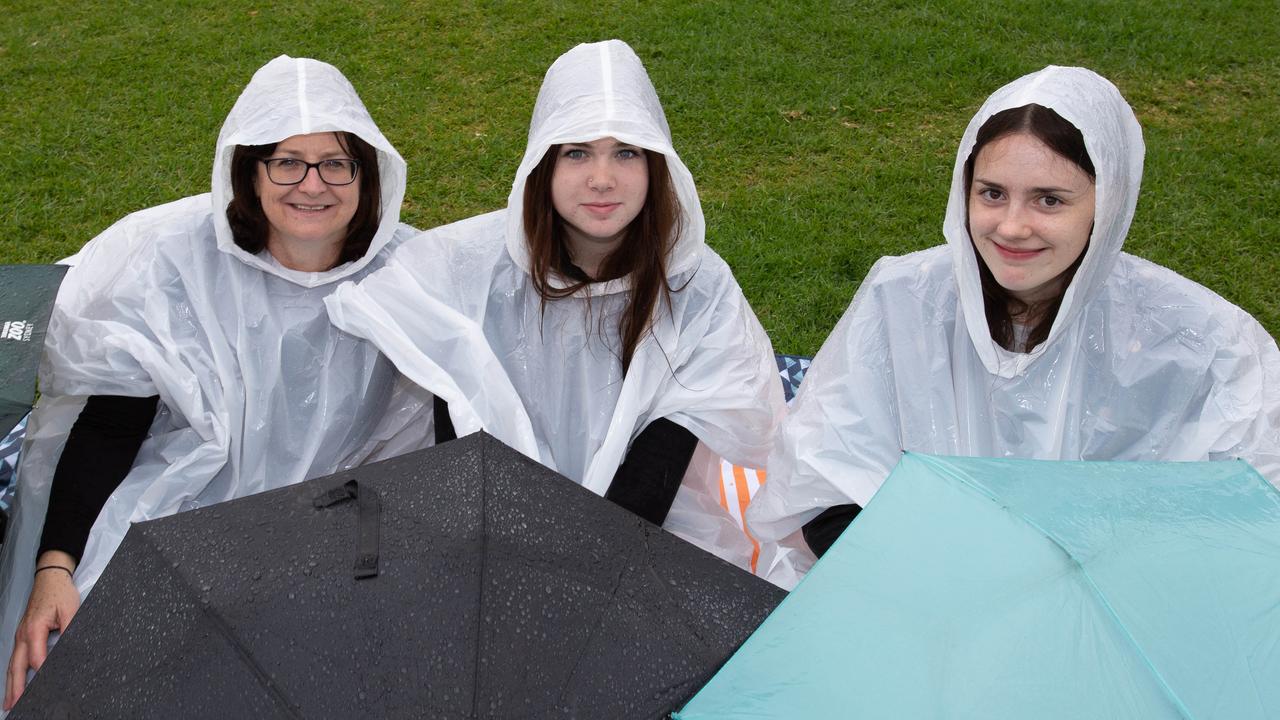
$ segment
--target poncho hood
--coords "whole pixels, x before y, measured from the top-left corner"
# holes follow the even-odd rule
[[[231,110],[218,137],[212,176],[213,219],[219,249],[254,267],[305,287],[314,287],[349,277],[366,266],[392,238],[397,228],[407,175],[405,161],[377,127],[349,81],[333,65],[308,58],[293,58],[282,55],[272,60],[256,72]],[[381,185],[381,210],[379,227],[364,257],[324,272],[295,271],[244,251],[235,244],[225,211],[232,199],[231,160],[236,146],[277,143],[295,135],[340,131],[353,133],[377,150]]]
[[[508,252],[519,267],[528,273],[530,267],[528,246],[522,223],[524,190],[528,177],[553,145],[593,141],[607,136],[664,155],[682,213],[681,232],[676,240],[666,269],[670,278],[696,267],[705,241],[705,223],[693,177],[672,146],[671,135],[659,98],[641,62],[630,46],[618,39],[576,46],[558,58],[547,71],[532,114],[526,151],[519,167],[508,200],[506,239]],[[609,294],[628,288],[626,278],[588,286],[592,294]]]
[[[1141,128],[1130,106],[1110,81],[1085,68],[1051,66],[1013,81],[992,94],[969,123],[957,152],[943,231],[952,251],[959,296],[968,333],[984,366],[990,373],[1006,378],[1021,374],[1082,317],[1082,309],[1098,295],[1114,268],[1133,217],[1139,193],[1145,150]],[[1094,226],[1084,259],[1067,290],[1048,338],[1028,354],[1007,351],[992,340],[985,314],[976,253],[968,233],[964,166],[974,147],[978,131],[993,114],[1035,103],[1053,110],[1081,131],[1096,172],[1096,205]]]

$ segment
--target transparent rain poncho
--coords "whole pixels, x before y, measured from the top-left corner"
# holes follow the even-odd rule
[[[31,419],[19,466],[17,506],[0,562],[3,620],[0,626],[0,657],[9,658],[17,624],[25,609],[53,472],[67,434],[88,395],[161,396],[160,410],[130,472],[99,514],[74,578],[82,596],[90,590],[130,524],[325,475],[341,468],[347,455],[364,448],[370,428],[386,413],[396,372],[371,344],[336,330],[329,322],[322,300],[343,279],[359,279],[380,265],[392,247],[416,231],[398,221],[407,173],[404,161],[375,125],[348,81],[336,68],[322,62],[281,56],[258,70],[229,114],[217,141],[211,192],[128,215],[88,243],[75,259],[60,291],[48,332],[41,374],[41,400]],[[378,150],[382,221],[365,256],[326,272],[297,272],[281,266],[265,251],[255,257],[235,245],[224,211],[231,198],[230,161],[235,146],[273,143],[294,135],[330,131],[353,132]]]
[[[847,311],[814,360],[770,458],[769,479],[748,510],[748,528],[763,541],[781,541],[829,506],[869,501],[905,450],[932,454],[1074,460],[1185,460],[1246,459],[1274,484],[1280,482],[1280,356],[1274,340],[1251,316],[1207,289],[1167,269],[1120,251],[1136,207],[1145,153],[1140,127],[1130,107],[1110,82],[1086,69],[1050,67],[1011,83],[991,96],[968,125],[957,154],[944,226],[946,245],[900,257],[884,257],[870,270]],[[1068,288],[1047,340],[1028,353],[1006,351],[991,339],[984,311],[976,254],[967,231],[963,167],[983,123],[996,112],[1033,103],[1048,107],[1080,129],[1097,173],[1095,222],[1086,256]],[[804,559],[768,543],[760,571],[791,585]]]
[[[761,468],[784,404],[770,344],[726,264],[704,244],[704,220],[691,174],[676,154],[659,100],[639,59],[625,43],[612,41],[578,46],[559,58],[548,70],[533,113],[526,153],[517,171],[506,209],[432,230],[399,248],[384,268],[357,285],[345,284],[327,301],[335,325],[375,342],[407,377],[446,401],[459,436],[482,429],[599,494],[605,494],[632,441],[650,422],[664,417],[690,430],[701,442],[663,527],[746,568],[751,552],[750,542],[719,503],[719,455],[739,464]],[[625,379],[619,359],[616,314],[625,306],[629,287],[627,278],[592,285],[574,297],[547,302],[544,315],[531,279],[521,214],[525,180],[553,144],[594,141],[609,136],[665,156],[683,214],[683,228],[667,265],[673,307],[657,309],[653,331],[637,347]]]

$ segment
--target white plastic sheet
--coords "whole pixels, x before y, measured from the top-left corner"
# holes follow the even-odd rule
[[[1169,270],[1120,251],[1138,200],[1144,151],[1141,129],[1131,109],[1111,82],[1083,68],[1050,67],[1013,82],[992,95],[969,124],[957,152],[944,228],[947,245],[899,257],[882,258],[869,272],[846,313],[813,362],[769,462],[770,478],[748,509],[748,528],[762,540],[776,540],[794,532],[828,506],[850,503],[866,505],[905,450],[935,454],[1046,459],[1125,460],[1204,460],[1244,458],[1274,484],[1280,482],[1280,358],[1274,340],[1251,316],[1209,290]],[[1097,173],[1095,223],[1086,257],[1069,287],[1048,339],[1029,353],[1008,352],[991,340],[983,308],[976,256],[966,229],[963,168],[980,126],[994,113],[1032,103],[1048,106],[1081,130]],[[760,560],[776,577],[790,574],[785,557],[774,555]]]
[[[556,61],[548,71],[534,110],[527,151],[518,169],[506,209],[432,230],[398,248],[386,267],[357,285],[344,284],[328,301],[334,323],[377,344],[406,376],[446,400],[458,435],[482,429],[599,494],[605,493],[633,438],[653,420],[665,417],[692,431],[702,441],[664,527],[746,568],[752,547],[720,503],[718,454],[740,465],[762,466],[784,405],[770,344],[726,264],[704,244],[704,222],[692,176],[673,148],[661,105],[640,61],[625,43],[612,41],[575,47]],[[627,278],[590,286],[590,317],[586,293],[547,303],[544,315],[530,277],[520,210],[526,178],[552,144],[592,141],[607,136],[665,155],[684,216],[684,224],[668,266],[673,308],[659,310],[652,333],[639,344],[625,379],[618,358],[615,318],[629,297]]]
[[[122,219],[93,240],[79,253],[61,289],[49,330],[41,376],[42,399],[31,420],[19,467],[17,504],[0,565],[3,594],[0,653],[7,663],[17,623],[24,612],[53,470],[67,433],[88,395],[161,396],[161,409],[131,471],[100,513],[74,578],[83,596],[90,590],[130,524],[331,473],[367,441],[370,429],[384,414],[395,379],[394,370],[372,345],[338,331],[329,322],[322,301],[340,279],[358,279],[380,265],[390,248],[416,231],[398,221],[406,174],[404,161],[377,128],[347,80],[330,64],[281,56],[258,70],[230,113],[219,137],[213,171],[213,192],[141,211]],[[381,184],[381,223],[366,256],[327,272],[307,273],[287,270],[266,253],[254,256],[235,246],[223,211],[231,198],[229,166],[234,145],[275,143],[292,135],[340,130],[353,132],[377,149]]]

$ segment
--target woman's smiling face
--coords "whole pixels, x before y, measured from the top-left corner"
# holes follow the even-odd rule
[[[968,200],[969,231],[978,252],[997,282],[1019,300],[1031,306],[1064,291],[1062,276],[1087,247],[1094,219],[1095,191],[1094,181],[1082,168],[1054,151],[1032,135],[1020,132],[1001,137],[984,146],[975,158]]]
[[[259,163],[255,188],[269,225],[268,249],[277,244],[296,248],[321,246],[339,249],[347,234],[349,225],[359,205],[360,185],[358,180],[345,185],[330,185],[321,180],[318,168],[309,168],[301,183],[280,186],[269,179],[265,164]],[[350,159],[350,155],[343,147],[334,132],[324,132],[289,137],[278,144],[271,154],[271,158],[292,158],[311,163],[332,159]]]

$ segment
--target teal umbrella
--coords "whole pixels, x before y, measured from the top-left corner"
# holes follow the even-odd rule
[[[934,457],[907,453],[870,504],[798,587],[675,718],[1174,718],[1249,720],[1280,717],[1280,494],[1243,461],[1190,463],[1063,462]]]
[[[54,265],[0,265],[0,437],[4,437],[31,410],[36,388],[36,375],[42,353],[44,336],[57,292],[68,266]]]

